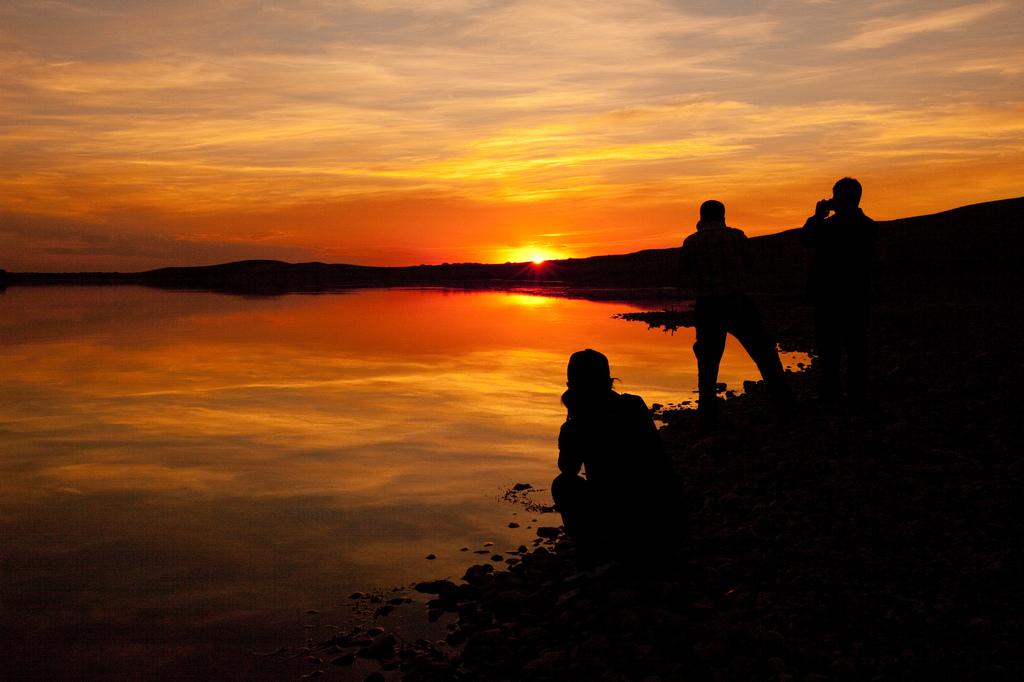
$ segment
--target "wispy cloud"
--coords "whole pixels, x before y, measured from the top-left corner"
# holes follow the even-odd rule
[[[991,14],[1005,10],[1007,6],[1005,2],[990,2],[956,7],[944,10],[899,15],[888,17],[872,19],[865,22],[862,32],[850,39],[840,43],[838,47],[842,49],[867,49],[884,47],[898,43],[920,34],[957,31]]]

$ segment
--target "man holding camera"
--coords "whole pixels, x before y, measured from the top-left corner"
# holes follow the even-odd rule
[[[820,366],[819,389],[821,399],[830,402],[840,398],[840,359],[842,346],[846,347],[847,357],[846,388],[848,397],[853,404],[863,405],[866,397],[868,366],[868,333],[871,261],[877,238],[877,226],[859,207],[863,188],[856,179],[845,177],[833,185],[833,198],[817,202],[814,215],[808,219],[799,234],[801,243],[814,250],[809,277],[809,293],[814,306],[817,362]]]

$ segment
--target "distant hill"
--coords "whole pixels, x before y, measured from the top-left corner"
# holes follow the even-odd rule
[[[480,264],[472,263],[401,267],[374,267],[340,264],[310,263],[291,264],[279,261],[255,260],[200,267],[172,267],[138,273],[6,273],[7,285],[79,284],[84,285],[132,284],[164,288],[206,290],[258,294],[323,291],[351,288],[410,286],[445,286],[467,288],[499,288],[524,286],[642,290],[652,290],[676,286],[678,246],[626,254],[549,261],[539,266],[531,263]],[[879,222],[879,241],[876,257],[875,287],[895,292],[915,290],[925,287],[954,288],[978,281],[1015,287],[1019,282],[1024,229],[1024,197],[968,206],[932,215]],[[802,292],[811,253],[798,243],[795,229],[750,239],[756,266],[750,282],[753,291],[768,293],[793,293]]]

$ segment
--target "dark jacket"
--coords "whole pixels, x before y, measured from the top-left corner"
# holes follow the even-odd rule
[[[587,479],[598,494],[642,494],[645,488],[664,484],[666,477],[673,477],[671,465],[654,422],[643,399],[632,394],[620,394],[610,390],[585,410],[572,411],[568,420],[562,425],[559,436],[559,468],[562,473],[575,475],[585,466]]]
[[[686,238],[680,250],[679,263],[679,284],[688,276],[692,283],[694,294],[697,298],[745,293],[746,289],[745,275],[752,263],[752,256],[746,235],[742,231],[715,221],[700,221],[697,226],[697,231]]]
[[[827,218],[811,216],[798,234],[802,244],[814,250],[808,284],[810,298],[816,302],[833,302],[866,303],[870,297],[870,284],[871,262],[877,238],[877,225],[858,208],[852,211],[835,214]]]

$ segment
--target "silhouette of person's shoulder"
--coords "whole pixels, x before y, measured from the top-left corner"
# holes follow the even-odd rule
[[[843,250],[856,246],[872,245],[876,238],[878,229],[876,222],[859,210],[842,215],[835,215],[826,220],[826,224],[836,226],[827,235],[834,243],[834,247]]]
[[[688,236],[683,242],[683,246],[687,248],[694,247],[698,247],[703,244],[718,243],[725,241],[743,242],[747,240],[745,233],[741,230],[736,228],[725,226],[715,228],[699,230]]]
[[[614,398],[611,403],[612,410],[621,414],[628,413],[633,413],[640,410],[647,411],[646,402],[640,396],[626,393],[616,393]]]
[[[621,394],[617,402],[616,411],[623,423],[628,423],[634,428],[646,428],[647,423],[652,421],[651,414],[645,401],[640,396],[629,394]]]
[[[851,242],[856,243],[871,242],[875,240],[878,230],[877,223],[859,209],[841,214],[834,214],[826,218],[811,216],[800,232],[800,241],[804,245],[812,248],[830,250],[845,250]]]

